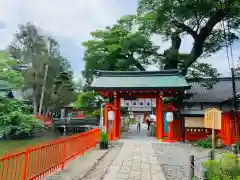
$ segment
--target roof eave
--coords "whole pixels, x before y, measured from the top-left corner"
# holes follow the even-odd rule
[[[124,90],[126,91],[133,90],[131,91],[138,90],[147,90],[151,91],[158,90],[186,90],[191,88],[191,86],[187,86],[175,87],[97,87],[91,86],[90,85],[89,90],[101,91],[105,91],[109,90],[114,91]]]

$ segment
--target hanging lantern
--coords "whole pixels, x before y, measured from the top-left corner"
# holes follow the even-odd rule
[[[114,111],[110,110],[112,111],[108,111],[108,119],[109,121],[113,121],[114,119]]]
[[[166,118],[167,122],[172,122],[174,119],[173,113],[171,112],[167,112],[166,114]]]

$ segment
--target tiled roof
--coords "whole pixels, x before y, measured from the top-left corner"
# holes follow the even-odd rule
[[[209,89],[205,87],[202,86],[201,83],[197,82],[191,82],[188,84],[190,84],[192,88],[188,91],[191,93],[193,93],[193,96],[185,101],[188,102],[222,102],[228,100],[232,98],[232,82],[231,77],[224,77],[219,79],[219,83],[218,81],[214,86],[213,84],[213,88]],[[237,94],[240,94],[240,77],[236,77],[235,81],[236,83],[236,90]],[[207,81],[212,79],[204,79],[204,81]]]
[[[176,70],[166,70],[164,71],[110,71],[102,71],[98,72],[98,76],[93,82],[91,86],[91,87],[96,90],[105,89],[111,90],[109,89],[115,90],[132,89],[136,90],[137,89],[169,89],[180,88],[184,89],[189,87],[189,85],[186,80],[184,76],[181,76],[180,72]]]

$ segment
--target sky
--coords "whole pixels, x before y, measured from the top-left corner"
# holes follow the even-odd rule
[[[52,36],[58,40],[60,44],[60,48],[62,55],[68,58],[75,74],[77,77],[83,69],[84,65],[83,59],[84,50],[81,43],[92,38],[91,37],[90,32],[100,29],[115,23],[122,15],[133,14],[136,12],[137,4],[137,0],[0,0],[0,49],[4,49],[12,41],[13,33],[17,31],[18,25],[30,21],[42,29],[44,33]],[[203,60],[210,63],[224,75],[229,75],[229,68],[225,49],[207,59]],[[183,40],[181,47],[181,52],[189,52],[192,46],[192,39],[188,37]],[[164,42],[158,37],[153,37],[153,42],[160,46],[162,51],[169,47],[169,42]],[[236,63],[240,54],[236,51],[239,49],[240,45],[233,45],[233,56]],[[156,70],[155,66],[151,66],[148,70]]]

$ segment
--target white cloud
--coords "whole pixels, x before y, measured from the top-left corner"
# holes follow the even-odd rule
[[[103,28],[108,25],[113,23],[122,15],[121,11],[118,7],[117,1],[109,0],[0,0],[0,22],[5,22],[6,28],[0,32],[0,38],[4,37],[7,39],[0,46],[4,46],[6,41],[10,39],[12,33],[17,30],[17,25],[29,21],[33,22],[42,29],[47,32],[55,36],[59,36],[72,39],[79,44],[90,37],[90,32],[95,30],[99,28]],[[5,36],[8,32],[8,37]]]

